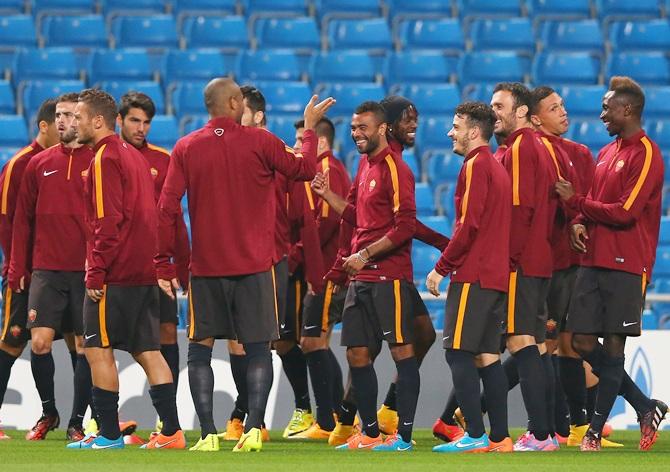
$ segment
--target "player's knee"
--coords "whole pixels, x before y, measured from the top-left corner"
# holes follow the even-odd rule
[[[595,349],[595,345],[597,341],[595,337],[590,335],[586,335],[574,334],[572,338],[572,348],[583,357],[587,357]]]
[[[0,349],[10,355],[17,358],[20,357],[27,343],[24,343],[19,346],[13,346],[3,341],[0,341]]]
[[[160,344],[173,344],[177,343],[177,331],[175,323],[160,323]]]
[[[274,348],[279,356],[281,356],[286,354],[297,344],[293,341],[283,340],[279,340],[274,342]]]
[[[300,344],[302,350],[305,354],[313,352],[318,350],[327,349],[327,343],[320,338],[310,337],[302,337]]]
[[[52,347],[52,341],[48,337],[42,336],[37,336],[31,340],[31,348],[34,353],[40,355],[46,354],[50,352]]]
[[[270,348],[268,342],[258,342],[256,343],[244,343],[243,345],[248,359],[255,357],[261,356],[270,355]]]
[[[371,361],[369,353],[367,348],[347,348],[347,360],[351,368],[355,368],[364,367],[368,365]]]
[[[603,340],[603,345],[607,354],[612,357],[623,357],[625,352],[625,336],[613,334],[606,336]]]
[[[397,363],[398,362],[408,358],[414,357],[415,353],[414,354],[414,349],[412,344],[397,344],[391,346],[390,349],[393,360]]]

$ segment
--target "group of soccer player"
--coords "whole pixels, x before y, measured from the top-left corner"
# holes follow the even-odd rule
[[[432,432],[444,442],[434,452],[554,451],[561,442],[589,451],[622,446],[607,439],[606,421],[617,395],[623,395],[639,414],[642,451],[652,447],[668,406],[645,396],[624,371],[625,337],[638,336],[647,285],[651,279],[660,222],[663,163],[659,149],[641,129],[645,93],[630,77],[613,77],[600,116],[614,141],[601,149],[596,162],[587,147],[565,139],[569,119],[560,95],[545,85],[531,90],[519,83],[498,83],[489,104],[467,101],[456,108],[450,135],[454,153],[464,157],[454,196],[456,218],[451,238],[429,229],[417,219],[413,175],[401,152],[415,144],[420,110],[399,95],[359,104],[351,118],[351,137],[362,157],[352,183],[344,165],[332,154],[336,128],[325,115],[335,100],[312,97],[296,127],[296,141],[292,148],[266,130],[265,100],[260,90],[223,78],[213,79],[203,91],[210,122],[179,140],[171,153],[146,142],[156,107],[142,92],[129,92],[117,103],[104,91],[90,89],[45,101],[37,115],[38,137],[6,163],[0,176],[4,306],[0,342],[0,407],[14,362],[31,340],[31,367],[44,412],[25,439],[40,440],[61,424],[54,396],[53,340],[63,337],[71,353],[74,372],[73,408],[67,431],[70,449],[118,449],[137,424],[118,420],[119,382],[113,349],[127,350],[146,372],[159,423],[144,449],[183,449],[188,446],[177,416],[176,387],[179,375],[176,298],[180,290],[187,294],[188,382],[202,432],[190,451],[217,452],[222,441],[235,441],[234,452],[259,451],[269,438],[264,415],[273,379],[271,349],[276,350],[295,397],[295,411],[282,436],[290,439],[324,441],[340,450],[409,451],[420,386],[419,366],[437,337],[429,313],[412,279],[412,238],[434,246],[442,255],[426,279],[427,290],[439,297],[442,278],[450,277],[442,342],[454,387]],[[219,433],[214,421],[212,351],[215,339],[227,339],[232,374],[238,394],[224,432]],[[507,392],[519,383],[528,417],[528,431],[513,442],[508,429]],[[398,370],[377,412],[378,380],[373,366],[385,340]],[[347,383],[329,343],[333,326],[341,321],[348,368]],[[180,203],[186,193],[191,228],[190,243]],[[93,421],[85,431],[82,421],[89,405]],[[308,378],[312,386],[316,408],[312,415]],[[489,413],[490,433],[486,433],[482,413]],[[499,145],[494,154],[488,145],[494,136]]]

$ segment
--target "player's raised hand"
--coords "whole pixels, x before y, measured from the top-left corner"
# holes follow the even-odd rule
[[[318,196],[322,197],[328,192],[329,188],[329,173],[330,169],[326,169],[323,173],[318,172],[315,176],[311,183],[311,188]]]
[[[329,97],[317,103],[318,97],[317,95],[313,95],[304,110],[304,121],[305,129],[313,129],[314,127],[325,114],[331,106],[335,103],[335,98]]]

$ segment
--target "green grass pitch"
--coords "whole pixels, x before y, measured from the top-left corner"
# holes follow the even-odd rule
[[[557,453],[468,454],[452,455],[431,453],[431,447],[439,443],[428,430],[415,431],[416,451],[405,453],[341,452],[322,444],[283,440],[279,431],[273,431],[271,442],[266,443],[261,453],[237,454],[230,452],[234,443],[222,442],[222,450],[218,453],[199,453],[184,451],[144,451],[135,446],[128,446],[123,451],[71,451],[65,449],[64,431],[58,430],[49,434],[48,439],[42,442],[28,442],[23,439],[25,431],[6,431],[14,439],[0,442],[0,470],[13,472],[23,470],[51,472],[62,471],[76,472],[149,471],[188,471],[209,469],[247,471],[267,470],[273,472],[290,470],[295,472],[380,470],[387,471],[438,471],[467,469],[481,471],[534,471],[541,472],[554,470],[590,472],[596,470],[615,472],[623,470],[637,470],[644,471],[661,470],[670,471],[670,434],[663,432],[651,452],[637,451],[639,431],[616,431],[611,438],[625,443],[625,448],[604,450],[599,453],[581,453],[577,450],[564,447]],[[199,433],[191,431],[186,434],[190,444],[194,443]],[[514,430],[512,435],[517,436],[522,431]],[[140,432],[140,437],[146,437],[148,432]]]

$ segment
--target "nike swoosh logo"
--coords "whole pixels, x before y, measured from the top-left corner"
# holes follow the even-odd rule
[[[91,334],[93,335],[89,335],[85,336],[86,341],[87,340],[92,338],[98,335],[96,334]]]
[[[304,326],[304,329],[308,330],[311,329],[315,328],[318,326],[316,325],[313,325],[309,326]]]
[[[247,436],[240,442],[236,445],[237,450],[238,449],[241,449],[248,438],[248,436]]]
[[[605,162],[601,162],[596,165],[599,166],[605,164]]]
[[[384,331],[383,334],[385,336],[391,333],[393,331]]]
[[[623,322],[623,327],[626,327],[634,325],[638,323],[639,322],[630,322],[632,323]]]
[[[156,442],[156,448],[162,448],[167,446],[177,441],[177,439],[172,439],[166,443],[162,444],[157,441]]]
[[[484,443],[482,442],[479,442],[475,443],[467,444],[457,443],[456,446],[457,448],[476,447],[480,446],[484,446]]]
[[[45,171],[43,172],[43,176],[45,176],[45,177],[53,174],[59,171],[60,170],[55,170],[53,171]]]
[[[398,450],[399,451],[405,451],[410,449],[411,447],[411,445],[403,448],[399,447]]]
[[[116,444],[104,445],[93,444],[91,448],[94,449],[104,449],[111,448],[117,446]]]
[[[378,444],[376,443],[367,444],[359,443],[357,447],[359,449],[372,447]]]

